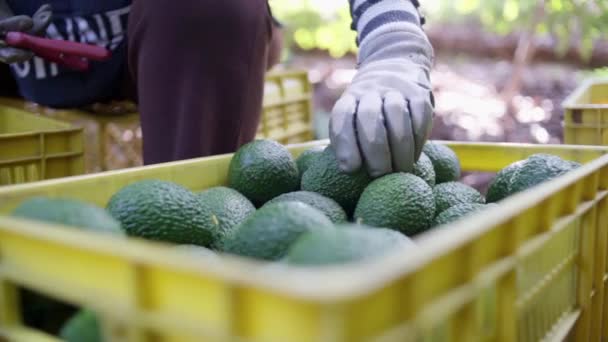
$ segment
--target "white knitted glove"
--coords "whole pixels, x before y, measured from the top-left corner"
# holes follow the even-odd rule
[[[351,0],[351,12],[353,16],[353,26],[357,29],[360,48],[358,59],[360,67],[351,84],[334,106],[330,121],[330,139],[341,168],[347,172],[354,172],[364,165],[373,178],[395,171],[410,172],[419,157],[432,126],[433,108],[433,97],[429,78],[433,49],[421,27],[420,16],[413,2],[404,0]]]

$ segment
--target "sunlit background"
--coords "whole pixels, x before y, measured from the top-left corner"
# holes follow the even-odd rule
[[[436,118],[432,135],[436,139],[554,143],[561,142],[561,103],[583,78],[592,75],[608,75],[603,66],[608,65],[608,41],[602,39],[608,31],[608,0],[421,0],[423,11],[427,17],[426,31],[435,49],[436,57],[432,78],[436,101]],[[347,0],[270,0],[274,14],[286,27],[286,46],[283,56],[284,66],[306,68],[315,88],[316,131],[319,138],[327,137],[327,116],[336,100],[355,73],[355,33],[350,30],[350,18]]]

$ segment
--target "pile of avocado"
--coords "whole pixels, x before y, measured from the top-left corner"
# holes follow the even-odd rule
[[[354,233],[359,229],[367,229],[373,234],[381,234],[383,240],[400,240],[411,246],[410,238],[435,227],[449,223],[467,214],[484,209],[491,203],[565,173],[580,165],[549,154],[537,154],[508,166],[498,173],[487,191],[486,198],[477,190],[459,181],[461,174],[460,161],[449,147],[431,141],[427,142],[419,159],[410,173],[394,173],[373,179],[363,170],[352,173],[341,172],[331,146],[310,148],[295,159],[285,146],[270,140],[257,140],[241,147],[230,161],[226,185],[214,187],[196,193],[176,183],[153,179],[137,181],[125,186],[113,195],[104,209],[81,201],[68,199],[34,198],[22,203],[12,214],[16,216],[61,224],[118,236],[124,235],[188,246],[189,250],[199,248],[203,255],[212,255],[216,252],[234,254],[262,260],[291,262],[290,253],[294,250],[302,251],[301,241],[317,241],[322,237],[329,240],[340,237],[346,241],[363,238],[374,240],[366,234]],[[350,262],[387,252],[387,247],[375,251],[366,251],[343,262]],[[386,234],[386,228],[401,234]],[[327,265],[336,261],[328,255]],[[306,264],[305,260],[298,258],[298,264]],[[310,242],[305,245],[318,251]],[[320,263],[318,253],[314,263]]]
[[[484,209],[494,202],[570,171],[580,164],[546,154],[536,154],[510,165],[498,172],[484,197],[479,191],[459,181],[462,172],[457,156],[448,146],[430,141],[425,144],[422,154],[410,173],[397,172],[373,179],[363,170],[346,174],[339,169],[332,147],[315,147],[303,152],[296,160],[285,146],[271,140],[257,140],[240,147],[229,163],[226,186],[213,187],[196,193],[174,182],[152,179],[137,181],[123,187],[111,197],[105,209],[78,200],[37,197],[24,202],[12,214],[16,216],[61,224],[118,236],[124,235],[188,246],[188,251],[199,249],[200,255],[213,255],[217,252],[232,254],[263,260],[307,264],[303,258],[289,258],[294,249],[302,255],[303,245],[317,253],[313,264],[319,264],[321,255],[325,255],[328,264],[338,263],[328,252],[312,245],[310,241],[341,239],[348,241],[359,239],[376,241],[368,244],[375,250],[351,254],[350,259],[338,262],[353,262],[386,253],[389,248],[377,248],[377,241],[396,242],[411,245],[410,237],[454,221],[470,213]],[[400,234],[387,234],[387,228]],[[367,243],[351,242],[361,247]],[[367,229],[366,233],[359,233],[359,229]],[[369,234],[382,236],[378,240]]]
[[[182,250],[199,257],[217,257],[217,252],[299,266],[337,265],[372,259],[396,250],[417,250],[412,237],[484,209],[511,195],[568,172],[580,164],[551,155],[537,154],[512,164],[500,171],[490,185],[485,197],[477,190],[459,181],[461,174],[460,163],[454,151],[442,144],[427,142],[419,159],[411,173],[394,173],[373,179],[363,170],[349,174],[340,171],[331,146],[306,150],[295,160],[285,146],[270,140],[257,140],[241,147],[230,161],[226,184],[195,193],[176,183],[160,180],[142,180],[126,185],[111,197],[105,209],[80,201],[67,199],[33,198],[23,203],[13,212],[15,216],[62,224],[119,236],[129,236],[178,244]],[[79,329],[87,330],[83,334],[97,328],[95,317],[88,311],[80,311],[63,329],[63,334],[78,334]]]

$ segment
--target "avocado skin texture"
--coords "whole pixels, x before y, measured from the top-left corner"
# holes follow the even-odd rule
[[[125,235],[120,223],[116,220],[104,209],[82,201],[69,199],[37,197],[34,197],[22,203],[12,212],[12,216],[51,223],[64,225],[102,233],[108,233],[120,235]]]
[[[108,204],[107,208],[111,215],[120,222],[128,235],[153,240],[182,244],[193,244],[206,247],[210,247],[219,236],[219,230],[212,219],[212,211],[203,204],[194,193],[175,183],[158,180],[144,180],[127,185],[113,195]]]
[[[479,211],[492,206],[495,206],[496,204],[465,203],[461,203],[445,210],[435,217],[433,223],[433,227],[451,223],[458,220],[463,217],[475,212]]]
[[[363,168],[353,173],[346,173],[340,170],[337,160],[331,147],[328,147],[313,162],[303,175],[301,182],[301,189],[307,191],[315,192],[332,199],[338,203],[346,212],[350,216],[353,212],[361,194],[372,179]]]
[[[436,176],[432,161],[430,159],[425,153],[421,153],[419,160],[417,161],[415,165],[412,173],[417,176],[423,179],[429,186],[434,187],[436,183]]]
[[[436,174],[436,184],[452,181],[456,181],[460,178],[461,172],[461,168],[460,163],[454,151],[447,146],[428,141],[423,148],[423,152],[428,156],[432,163]]]
[[[348,220],[346,213],[338,203],[331,199],[317,193],[306,191],[298,191],[294,192],[283,194],[269,201],[266,205],[273,203],[279,202],[292,201],[301,202],[310,206],[322,212],[334,223],[342,223]]]
[[[462,203],[479,203],[484,204],[486,199],[475,189],[465,184],[458,182],[447,182],[436,185],[433,190],[436,206],[437,213],[440,213],[449,208]]]
[[[303,234],[290,248],[285,261],[290,265],[311,266],[336,265],[362,261],[378,257],[397,250],[404,250],[417,248],[409,238],[398,232],[390,229],[369,227],[353,224],[339,225],[332,229],[314,230]]]
[[[523,164],[514,173],[510,187],[510,194],[520,192],[544,182],[562,175],[580,166],[579,163],[564,160],[557,156],[546,154],[534,154],[525,160]]]
[[[228,178],[229,187],[238,191],[250,200],[256,207],[260,207],[269,200],[281,194],[298,190],[299,186],[299,174],[296,163],[288,150],[282,145],[275,141],[269,140],[256,140],[239,148],[233,157],[229,165]]]
[[[323,213],[301,202],[278,202],[264,206],[251,215],[229,235],[225,237],[221,245],[224,252],[257,259],[273,261],[284,257],[292,243],[302,234],[311,230],[332,228],[333,224]]]
[[[486,201],[489,203],[497,202],[509,196],[513,177],[518,169],[524,164],[524,161],[518,161],[509,165],[498,172],[493,180],[490,184],[486,194]]]
[[[96,316],[92,311],[86,310],[81,310],[74,315],[74,316],[70,318],[62,328],[60,334],[61,339],[67,342],[101,342],[103,341],[99,324]]]
[[[322,153],[325,148],[321,146],[316,146],[301,153],[296,160],[297,167],[301,178],[304,172],[308,169],[315,159]]]
[[[211,212],[211,222],[215,224],[212,230],[217,231],[212,248],[217,248],[216,244],[223,239],[224,236],[228,234],[256,210],[255,206],[244,196],[235,190],[227,187],[220,186],[207,189],[197,194],[198,199],[202,202],[203,206]]]
[[[357,205],[354,216],[357,222],[367,225],[378,227],[390,228],[402,232],[409,237],[429,229],[435,214],[435,202],[432,189],[425,181],[415,175],[403,173],[394,173],[382,177],[375,180],[365,189]]]

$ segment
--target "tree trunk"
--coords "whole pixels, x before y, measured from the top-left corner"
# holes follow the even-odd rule
[[[521,35],[516,49],[514,54],[512,75],[502,92],[503,99],[509,104],[512,102],[513,97],[520,92],[523,74],[525,73],[527,67],[534,57],[536,49],[536,45],[534,41],[534,33],[529,31]]]
[[[526,31],[521,35],[513,58],[513,67],[512,76],[502,92],[502,96],[509,106],[510,106],[514,96],[520,92],[522,76],[525,72],[528,65],[534,57],[536,50],[536,46],[534,38],[538,26],[544,18],[545,11],[544,8],[545,6],[544,1],[539,1],[535,9],[535,14],[529,24]]]

